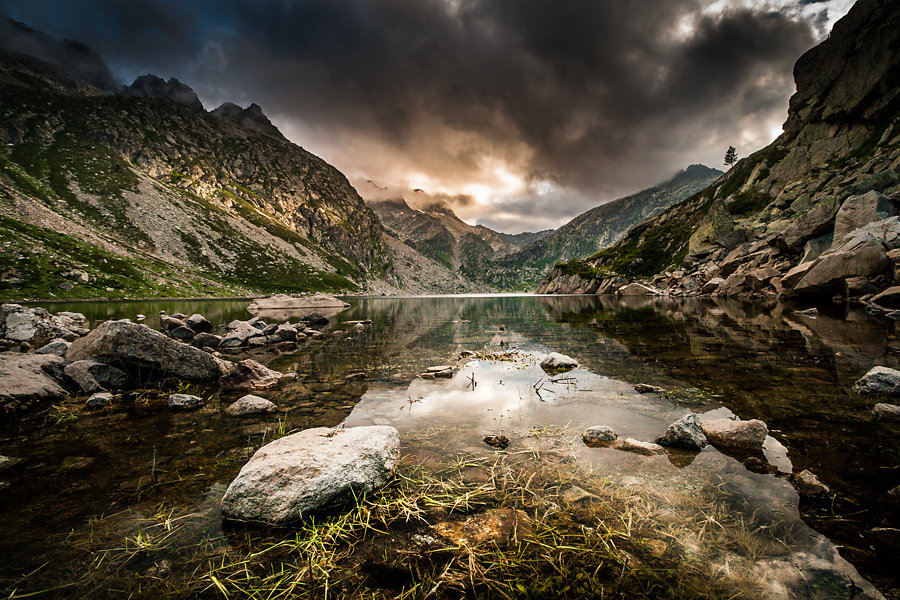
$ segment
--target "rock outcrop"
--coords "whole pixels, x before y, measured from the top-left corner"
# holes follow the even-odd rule
[[[280,438],[259,449],[230,484],[222,501],[223,515],[232,519],[280,525],[296,521],[318,510],[333,506],[384,486],[391,479],[398,455],[399,436],[395,428],[384,426],[372,426],[341,429],[313,428]]]
[[[791,100],[784,133],[767,147],[742,160],[714,184],[654,218],[633,228],[622,241],[585,259],[556,266],[538,287],[539,292],[566,293],[602,293],[609,289],[608,281],[641,281],[663,293],[678,296],[710,295],[767,298],[796,298],[805,303],[829,302],[834,295],[866,301],[870,295],[900,282],[900,253],[890,254],[900,247],[900,221],[897,217],[900,181],[900,5],[875,0],[859,0],[835,26],[830,37],[798,60],[794,72],[798,90]]]

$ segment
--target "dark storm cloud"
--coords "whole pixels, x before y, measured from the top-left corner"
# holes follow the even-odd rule
[[[299,142],[354,175],[364,175],[378,182],[398,184],[405,173],[418,175],[445,191],[458,192],[473,181],[489,186],[498,169],[529,182],[549,181],[570,192],[573,204],[563,209],[569,216],[607,199],[656,183],[689,163],[716,156],[730,143],[749,153],[741,144],[768,142],[761,124],[783,121],[792,86],[791,65],[814,41],[810,25],[768,10],[739,9],[704,13],[701,0],[556,0],[255,0],[121,2],[117,0],[75,0],[63,3],[46,0],[0,0],[0,10],[54,35],[80,39],[98,49],[118,74],[132,76],[146,72],[178,77],[197,89],[204,101],[256,101]],[[544,210],[552,201],[519,198],[520,209]]]

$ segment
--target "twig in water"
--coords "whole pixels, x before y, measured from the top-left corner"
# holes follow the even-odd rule
[[[475,379],[475,375],[473,371],[469,379],[469,384],[467,384],[467,388],[471,386],[472,390],[475,391],[476,386],[477,388],[477,383]]]

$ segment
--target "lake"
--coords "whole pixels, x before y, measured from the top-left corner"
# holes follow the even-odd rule
[[[207,398],[207,407],[197,412],[171,413],[160,389],[134,391],[102,413],[87,413],[76,400],[0,425],[0,455],[21,459],[0,471],[2,519],[0,526],[0,593],[17,597],[41,591],[41,597],[220,594],[210,578],[202,589],[185,587],[228,552],[255,547],[259,538],[280,539],[294,534],[223,524],[218,505],[224,490],[253,451],[272,437],[314,426],[392,425],[400,431],[402,460],[436,469],[495,465],[540,473],[549,464],[572,473],[573,489],[628,491],[643,504],[649,537],[666,541],[661,557],[677,546],[682,561],[702,563],[724,581],[753,581],[761,597],[850,598],[855,585],[878,597],[871,585],[898,593],[897,556],[873,528],[900,528],[900,501],[887,493],[900,483],[898,426],[873,419],[873,400],[852,393],[852,383],[873,366],[899,367],[900,349],[895,324],[842,308],[815,315],[792,313],[788,308],[710,299],[618,298],[599,296],[449,296],[441,297],[348,297],[351,307],[333,318],[323,339],[287,352],[261,349],[245,355],[282,372],[297,372],[297,379],[260,393],[279,405],[276,414],[239,421],[222,410],[238,396],[194,386],[191,390]],[[609,425],[623,438],[653,441],[672,422],[691,411],[707,418],[728,416],[764,420],[770,431],[762,456],[737,460],[709,446],[700,452],[649,456],[583,445],[580,433],[592,425]],[[216,326],[248,317],[246,300],[44,303],[50,311],[70,310],[85,313],[92,327],[105,320],[147,315],[146,324],[157,328],[159,311],[203,314]],[[799,498],[787,475],[809,469],[836,494],[828,503]],[[547,375],[537,363],[551,350],[576,358],[581,366],[565,375]],[[454,378],[427,380],[418,376],[430,366],[455,365]],[[511,443],[504,453],[482,443],[487,434],[504,434]],[[639,394],[632,386],[640,382],[663,387],[666,394]],[[687,510],[697,517],[688,531],[680,529]],[[342,323],[371,318],[363,332]],[[382,564],[369,556],[364,564],[377,571]],[[383,585],[388,597],[396,592],[389,581]],[[477,354],[460,360],[463,350]]]

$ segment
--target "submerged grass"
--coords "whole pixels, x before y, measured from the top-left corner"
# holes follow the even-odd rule
[[[779,528],[773,515],[746,514],[722,499],[722,492],[680,483],[654,488],[626,485],[596,475],[575,455],[568,430],[549,427],[525,435],[519,452],[462,454],[449,461],[428,444],[443,433],[431,430],[399,464],[395,479],[382,491],[355,498],[339,511],[309,518],[290,527],[274,528],[228,523],[218,531],[220,489],[200,504],[181,512],[166,506],[149,506],[139,513],[130,510],[94,520],[89,541],[78,541],[85,568],[64,592],[95,596],[127,591],[131,597],[222,598],[406,598],[766,598],[754,563],[786,555],[790,531]],[[23,588],[9,597],[22,597],[34,593]],[[42,590],[52,597],[60,590]]]

